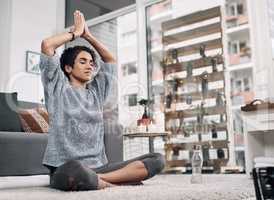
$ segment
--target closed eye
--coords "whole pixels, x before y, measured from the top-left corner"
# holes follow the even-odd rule
[[[94,63],[91,59],[90,61],[84,58],[81,58],[79,62],[81,64],[86,64],[88,61],[90,65],[93,66],[94,66]]]

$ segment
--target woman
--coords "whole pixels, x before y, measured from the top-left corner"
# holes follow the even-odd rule
[[[50,124],[48,142],[46,150],[44,155],[43,164],[50,169],[50,187],[58,189],[68,191],[95,190],[122,184],[130,184],[141,183],[141,181],[149,178],[160,172],[164,168],[165,162],[163,156],[157,153],[143,155],[134,159],[118,163],[108,163],[106,158],[103,137],[104,133],[103,124],[103,105],[111,89],[113,72],[113,69],[116,65],[116,60],[106,47],[95,38],[90,32],[86,24],[83,14],[79,11],[75,11],[74,16],[74,25],[72,31],[52,36],[42,41],[41,50],[42,53],[40,66],[46,106],[49,114]],[[64,51],[59,59],[55,52],[58,47],[81,36],[90,43],[99,54],[102,60],[90,48],[83,46],[77,46],[66,49]],[[98,73],[95,72],[99,69]]]

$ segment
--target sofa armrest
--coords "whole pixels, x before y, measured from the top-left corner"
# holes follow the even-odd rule
[[[123,161],[123,135],[122,137],[123,132],[123,128],[120,124],[116,123],[105,123],[104,128],[105,133],[104,137],[106,154],[109,162],[110,163]]]
[[[42,161],[44,152],[47,144],[47,134],[30,133],[18,132],[0,132],[0,176],[26,175],[48,174],[48,169],[42,165]]]

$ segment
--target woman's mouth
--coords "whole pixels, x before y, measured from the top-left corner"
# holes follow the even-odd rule
[[[89,71],[85,72],[85,74],[90,75],[92,74],[92,71]]]

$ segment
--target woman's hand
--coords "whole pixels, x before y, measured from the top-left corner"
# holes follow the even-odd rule
[[[86,39],[91,36],[91,34],[86,23],[85,24],[84,31],[81,37],[85,38]]]
[[[82,36],[83,32],[84,34],[85,24],[85,20],[83,15],[80,11],[76,10],[74,13],[74,23],[73,32],[75,36],[75,37],[79,37]]]
[[[72,40],[72,34],[67,32],[65,32],[55,35],[54,35],[48,38],[43,39],[42,43],[41,44],[41,52],[49,56],[53,56],[55,53],[56,48]],[[75,38],[82,36],[84,32],[85,26],[85,20],[83,15],[80,11],[76,10],[74,13],[74,24],[70,32],[73,32]]]
[[[83,35],[82,33],[81,37],[83,37],[85,39],[89,39],[87,38],[92,36],[92,34],[90,32],[84,17],[83,15],[84,23],[85,23]]]

